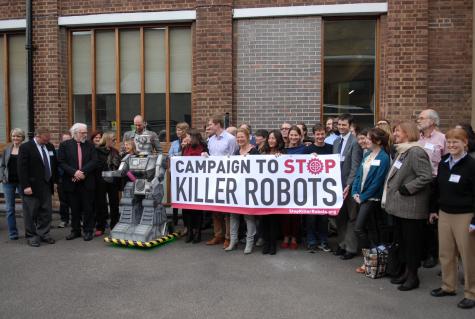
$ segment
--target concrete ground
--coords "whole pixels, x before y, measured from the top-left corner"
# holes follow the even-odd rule
[[[243,255],[242,245],[238,251],[226,252],[220,247],[210,247],[203,244],[186,244],[181,240],[150,250],[129,249],[112,247],[97,238],[90,242],[85,242],[81,239],[70,241],[63,239],[70,229],[52,229],[52,237],[58,241],[53,245],[44,244],[39,249],[27,246],[24,237],[17,241],[8,241],[4,215],[0,219],[0,318],[115,318],[227,318],[386,318],[449,318],[454,319],[475,318],[475,310],[460,310],[455,305],[464,296],[460,288],[456,297],[434,298],[429,295],[429,291],[440,286],[439,267],[421,270],[421,288],[408,292],[400,292],[386,278],[373,280],[358,274],[353,270],[361,263],[361,258],[343,262],[331,254],[322,252],[310,254],[301,249],[297,251],[280,251],[274,256],[262,255],[259,247],[252,255]],[[205,239],[209,237],[209,229],[204,235]],[[18,222],[22,230],[22,218]],[[55,225],[59,222],[55,214]]]

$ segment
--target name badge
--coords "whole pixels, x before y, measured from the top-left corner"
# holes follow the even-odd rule
[[[54,156],[54,152],[52,151],[47,152],[49,153],[49,156]]]
[[[345,156],[341,155],[340,156],[340,160],[341,162],[345,161]]]
[[[400,169],[402,165],[402,162],[398,160],[392,165],[397,169]]]
[[[435,149],[435,145],[431,143],[425,143],[424,148],[429,150],[434,151]]]
[[[374,160],[371,162],[371,166],[380,166],[380,160]]]
[[[461,177],[460,175],[452,174],[451,173],[449,180],[449,182],[455,183],[459,183]]]

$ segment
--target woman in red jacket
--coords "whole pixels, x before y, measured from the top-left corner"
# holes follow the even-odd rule
[[[187,236],[185,242],[190,243],[188,242],[199,243],[201,240],[201,233],[202,215],[202,211],[196,210],[183,209],[182,211],[184,224],[187,229]],[[198,130],[194,129],[190,129],[185,137],[182,142],[182,156],[200,156],[204,152],[208,152],[207,146],[203,139],[201,134]]]

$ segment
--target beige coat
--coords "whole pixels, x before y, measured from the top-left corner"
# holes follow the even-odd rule
[[[429,212],[430,186],[432,179],[432,170],[429,158],[424,149],[412,143],[408,143],[404,146],[399,148],[395,164],[398,160],[403,163],[398,170],[393,163],[386,179],[383,200],[383,204],[386,211],[390,214],[401,218],[410,219],[427,219]],[[405,196],[398,191],[402,184],[405,186],[411,195]]]

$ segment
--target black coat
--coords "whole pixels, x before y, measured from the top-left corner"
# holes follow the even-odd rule
[[[50,161],[51,174],[51,178],[47,183],[45,179],[45,169],[42,156],[40,153],[34,140],[30,140],[20,146],[18,158],[18,172],[19,180],[22,190],[29,187],[32,187],[33,197],[36,194],[41,194],[41,188],[44,188],[46,183],[51,189],[52,194],[54,190],[54,184],[57,178],[57,155],[54,146],[50,143],[46,144],[47,149]]]
[[[82,167],[81,171],[84,173],[86,178],[82,181],[78,182],[73,182],[74,173],[78,170],[78,157],[77,142],[73,139],[70,140],[65,141],[60,144],[58,152],[58,159],[60,167],[64,172],[63,179],[63,187],[65,191],[72,192],[76,190],[76,187],[80,185],[85,187],[88,191],[94,191],[95,187],[95,178],[94,173],[98,165],[97,153],[93,144],[88,141],[81,143],[82,159]]]

